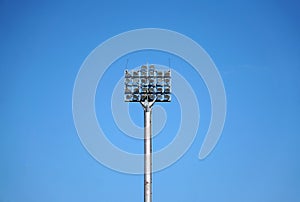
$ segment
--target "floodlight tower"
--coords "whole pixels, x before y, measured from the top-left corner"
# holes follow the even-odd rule
[[[144,110],[144,202],[152,202],[152,107],[155,102],[171,102],[171,70],[162,71],[156,70],[155,65],[142,65],[140,69],[128,71],[129,70],[125,70],[125,96],[124,98],[125,102],[140,102]]]

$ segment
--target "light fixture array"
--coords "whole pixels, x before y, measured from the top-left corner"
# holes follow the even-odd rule
[[[132,71],[125,70],[125,78],[124,82],[125,86],[124,93],[125,91],[124,100],[127,102],[171,102],[171,70],[162,71],[156,70],[155,65],[142,65],[140,69],[136,70],[130,70]]]

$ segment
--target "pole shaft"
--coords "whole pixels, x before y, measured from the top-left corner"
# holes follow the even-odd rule
[[[152,202],[152,119],[152,112],[151,107],[147,108],[144,109],[144,202]]]

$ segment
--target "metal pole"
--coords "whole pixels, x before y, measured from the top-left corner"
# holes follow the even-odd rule
[[[152,111],[151,107],[147,106],[145,107],[144,108],[144,202],[152,202],[152,119]]]

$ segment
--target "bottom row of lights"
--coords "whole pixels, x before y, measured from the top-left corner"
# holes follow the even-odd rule
[[[149,102],[153,101],[160,102],[170,102],[171,100],[171,95],[169,94],[125,94],[125,102],[142,102],[148,100]]]

